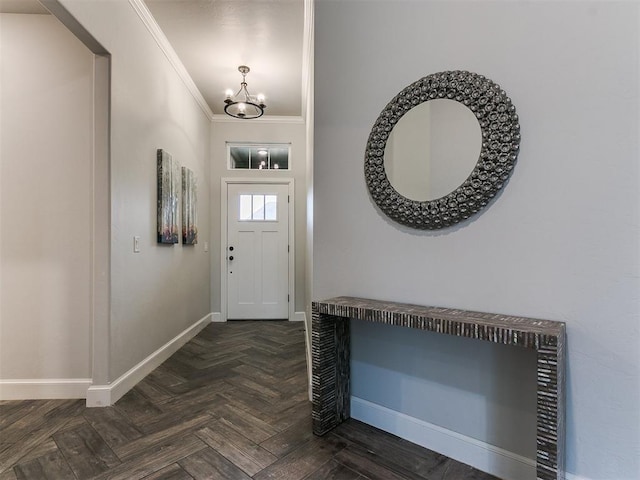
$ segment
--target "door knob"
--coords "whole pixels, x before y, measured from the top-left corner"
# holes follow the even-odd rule
[[[229,259],[231,261],[235,258],[232,256],[230,256]]]
[[[231,245],[229,248],[230,251],[233,251],[234,249],[233,245],[232,247]]]

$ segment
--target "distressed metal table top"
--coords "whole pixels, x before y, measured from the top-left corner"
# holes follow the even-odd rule
[[[319,313],[343,317],[356,318],[369,321],[420,329],[434,332],[487,340],[494,342],[536,349],[554,339],[561,338],[565,336],[565,323],[563,322],[508,315],[478,312],[448,308],[415,305],[352,297],[342,296],[320,301],[313,302],[313,309]]]

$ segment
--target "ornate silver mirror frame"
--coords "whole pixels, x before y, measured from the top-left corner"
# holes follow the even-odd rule
[[[453,225],[472,216],[486,206],[507,181],[516,162],[520,143],[520,127],[514,105],[500,86],[481,75],[464,71],[445,71],[426,76],[406,87],[388,103],[374,124],[368,139],[365,155],[365,177],[370,194],[377,205],[387,216],[404,225],[419,229],[439,229]],[[416,106],[433,99],[450,99],[460,102],[470,109],[479,122],[482,135],[482,145],[478,161],[468,178],[457,188],[448,194],[434,200],[420,201],[409,199],[398,192],[390,183],[384,167],[384,154],[387,141],[394,127],[403,115]]]

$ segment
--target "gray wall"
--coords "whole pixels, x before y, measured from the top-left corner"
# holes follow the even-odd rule
[[[0,121],[2,125],[2,140],[0,144],[0,216],[1,220],[0,255],[0,380],[59,379],[63,382],[91,378],[91,288],[92,202],[93,54],[51,15],[0,14],[0,44],[1,98]],[[21,392],[7,386],[2,393],[9,396],[34,395],[33,391]]]
[[[209,254],[202,248],[210,230],[209,166],[210,123],[129,2],[121,1],[93,1],[61,0],[63,5],[112,56],[111,85],[111,317],[109,321],[109,381],[116,379],[210,312],[210,277]],[[179,164],[194,170],[198,184],[198,224],[201,242],[194,246],[156,244],[156,213],[157,203],[156,151],[159,147],[167,150]],[[133,253],[133,236],[141,236],[141,253]]]
[[[638,163],[639,103],[639,5],[631,2],[477,2],[381,1],[373,2],[318,0],[315,12],[314,299],[350,295],[567,321],[568,330],[567,471],[585,478],[629,480],[640,478],[640,452],[639,254]],[[413,231],[388,221],[371,201],[363,177],[363,156],[369,129],[388,101],[402,88],[426,74],[460,68],[481,73],[504,87],[519,111],[523,138],[519,162],[505,190],[485,212],[458,226],[435,232]],[[535,404],[530,384],[535,372],[531,355],[495,346],[354,322],[353,395],[402,413],[533,458],[536,446],[529,439],[534,428]]]

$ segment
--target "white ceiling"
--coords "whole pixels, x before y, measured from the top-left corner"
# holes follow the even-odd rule
[[[251,95],[264,94],[267,107],[265,116],[301,117],[303,113],[303,83],[308,62],[304,57],[305,21],[305,0],[144,0],[147,7],[214,114],[222,114],[226,89],[238,90],[242,78],[237,69],[239,65],[248,65],[251,70],[246,79]],[[49,12],[36,0],[0,0],[0,13],[16,13],[45,14]]]
[[[288,116],[298,117],[302,115],[303,67],[306,63],[303,59],[304,23],[304,0],[145,0],[146,5],[167,38],[214,114],[222,114],[226,89],[238,90],[242,78],[237,69],[239,65],[248,65],[251,70],[246,79],[251,95],[265,94],[267,107],[265,115]]]

